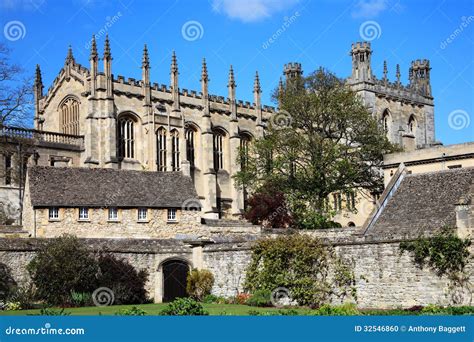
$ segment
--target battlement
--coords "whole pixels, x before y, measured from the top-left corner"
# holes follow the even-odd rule
[[[427,59],[418,59],[411,62],[411,68],[415,70],[418,69],[430,69],[430,61]]]
[[[351,52],[352,54],[360,52],[364,52],[371,51],[371,43],[366,41],[362,41],[360,42],[356,42],[352,44],[351,48]]]

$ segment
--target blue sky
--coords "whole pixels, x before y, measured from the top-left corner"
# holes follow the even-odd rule
[[[302,63],[305,75],[322,65],[344,78],[351,73],[350,44],[362,40],[364,36],[372,42],[373,53],[372,66],[376,75],[381,79],[383,63],[387,59],[390,79],[394,80],[396,63],[400,64],[403,83],[407,83],[409,65],[412,60],[423,58],[430,59],[432,70],[432,87],[435,100],[436,138],[446,144],[474,141],[474,0],[445,1],[409,0],[206,0],[199,1],[183,0],[172,1],[132,0],[109,1],[101,0],[0,0],[0,24],[3,29],[2,39],[13,50],[12,57],[32,75],[36,63],[41,64],[44,84],[48,87],[64,63],[68,45],[72,45],[76,61],[88,67],[89,43],[92,34],[97,34],[100,54],[103,50],[104,31],[110,34],[113,59],[113,73],[139,79],[143,44],[147,42],[151,61],[151,77],[153,82],[169,84],[169,70],[172,49],[177,51],[180,75],[180,88],[199,90],[201,59],[206,56],[211,81],[210,90],[212,94],[226,96],[229,65],[233,64],[236,76],[238,99],[252,101],[252,88],[255,71],[259,70],[263,91],[263,103],[273,105],[269,96],[277,83],[285,63],[295,61]]]

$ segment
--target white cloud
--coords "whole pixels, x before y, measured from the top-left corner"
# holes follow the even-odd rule
[[[286,9],[294,5],[300,1],[298,0],[213,0],[212,3],[213,10],[218,13],[223,13],[233,19],[237,19],[246,22],[255,22],[269,17],[275,13]]]
[[[355,6],[352,12],[352,17],[357,18],[372,18],[378,16],[382,12],[388,8],[388,0],[359,0]]]

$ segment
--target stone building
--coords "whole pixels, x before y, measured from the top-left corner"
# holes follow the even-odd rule
[[[202,64],[200,92],[180,88],[177,56],[172,54],[169,86],[152,83],[150,79],[150,60],[146,45],[143,51],[141,81],[113,74],[111,48],[107,37],[101,59],[93,37],[88,68],[76,62],[70,47],[64,65],[53,83],[45,94],[39,65],[37,66],[34,89],[35,99],[35,130],[23,131],[12,128],[2,128],[3,136],[27,135],[35,138],[37,146],[32,153],[36,159],[30,159],[30,164],[49,166],[65,166],[161,172],[181,171],[191,176],[202,206],[201,215],[208,219],[239,219],[245,207],[246,193],[236,188],[232,175],[239,171],[238,152],[239,147],[245,148],[254,139],[263,136],[267,122],[277,116],[276,109],[261,104],[262,90],[257,72],[253,85],[254,103],[238,101],[236,97],[236,79],[231,65],[229,72],[227,97],[211,95],[208,91],[209,78],[205,59]],[[434,144],[434,109],[430,86],[430,69],[428,60],[414,61],[409,71],[410,85],[402,85],[400,71],[397,65],[397,81],[388,81],[386,63],[383,78],[379,80],[372,72],[370,43],[362,42],[351,45],[352,72],[346,81],[360,96],[369,109],[384,127],[390,140],[410,150]],[[343,225],[361,225],[374,205],[376,194],[335,194],[331,200],[337,215],[335,219]],[[283,73],[287,80],[303,73],[300,63],[287,63]],[[14,184],[5,184],[4,192],[9,194],[9,201],[17,198]],[[3,155],[1,168],[8,169],[11,165],[8,154]],[[104,61],[99,71],[99,59]]]

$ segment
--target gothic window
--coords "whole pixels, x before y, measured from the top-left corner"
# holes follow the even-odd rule
[[[157,167],[158,171],[166,171],[166,157],[167,153],[166,146],[166,131],[164,128],[160,128],[157,132]]]
[[[185,133],[186,141],[186,157],[192,168],[195,164],[195,133],[196,131],[192,128],[188,128]]]
[[[240,140],[241,160],[241,168],[243,169],[247,166],[249,153],[249,149],[251,140],[251,137],[247,134],[242,134]]]
[[[411,115],[408,122],[408,133],[413,134],[413,136],[416,132],[416,121],[414,116],[412,115]]]
[[[342,198],[340,193],[334,193],[333,196],[333,207],[334,211],[338,211],[342,209]]]
[[[387,135],[390,131],[390,115],[387,109],[383,113],[382,118],[382,122],[384,131]]]
[[[135,156],[135,139],[134,124],[134,120],[130,117],[126,116],[119,119],[118,121],[119,139],[118,137],[119,142],[118,146],[119,150],[119,158],[123,159],[125,158],[129,158],[133,159]]]
[[[213,150],[214,168],[215,170],[219,170],[224,168],[223,157],[223,145],[225,134],[225,133],[220,130],[215,130],[213,134]]]
[[[181,170],[179,165],[180,161],[179,154],[180,154],[179,147],[179,131],[175,130],[171,132],[172,158],[171,163],[172,161],[172,171],[177,171]]]
[[[62,133],[67,134],[75,135],[79,135],[79,102],[72,98],[68,98],[60,105],[60,128]]]
[[[346,208],[349,210],[354,210],[355,208],[355,193],[353,192],[350,192],[346,193]]]
[[[12,159],[11,155],[5,155],[5,185],[10,185],[12,182]]]

